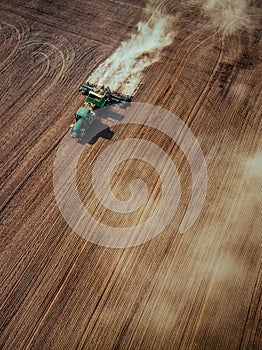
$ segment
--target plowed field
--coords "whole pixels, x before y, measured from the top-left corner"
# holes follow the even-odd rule
[[[110,214],[99,202],[92,191],[90,174],[98,154],[115,142],[128,138],[139,138],[152,141],[162,147],[175,163],[181,182],[181,198],[176,214],[161,234],[143,244],[128,248],[110,248],[94,244],[74,232],[65,221],[56,202],[53,187],[53,166],[59,144],[68,131],[75,112],[83,103],[83,96],[77,91],[82,82],[135,31],[137,23],[143,18],[144,1],[94,1],[2,0],[0,4],[0,94],[1,172],[0,203],[1,217],[0,266],[1,272],[0,295],[0,349],[129,349],[140,350],[195,349],[202,350],[261,349],[261,179],[262,167],[261,106],[261,27],[258,20],[261,11],[255,1],[251,2],[250,23],[229,33],[215,25],[196,2],[177,2],[177,6],[168,4],[170,13],[177,17],[176,28],[177,33],[171,45],[162,50],[160,60],[147,68],[133,100],[165,108],[180,118],[192,131],[200,145],[206,160],[208,176],[207,193],[202,211],[193,226],[183,234],[178,231],[190,198],[192,181],[186,157],[175,142],[157,130],[136,124],[111,126],[111,138],[101,136],[95,142],[85,145],[79,164],[77,176],[79,196],[95,219],[113,227],[131,227],[151,215],[161,196],[160,178],[151,166],[137,159],[126,160],[116,169],[111,181],[116,195],[123,201],[129,198],[128,185],[133,178],[143,178],[151,194],[149,204],[133,215]]]

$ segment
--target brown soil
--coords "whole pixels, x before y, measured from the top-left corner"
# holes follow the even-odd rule
[[[183,197],[176,215],[165,231],[152,240],[140,246],[126,249],[111,249],[95,245],[78,236],[65,222],[58,208],[53,192],[52,173],[57,147],[72,122],[75,111],[83,102],[83,97],[77,92],[78,87],[99,64],[104,61],[135,28],[144,5],[141,1],[86,1],[2,0],[0,6],[1,142],[1,180],[0,195],[1,221],[0,266],[1,272],[0,295],[0,349],[147,349],[222,349],[259,349],[261,337],[261,139],[261,31],[254,21],[252,28],[243,29],[229,35],[209,24],[197,5],[177,7],[182,14],[178,20],[178,33],[172,45],[164,50],[160,61],[148,69],[133,100],[154,104],[170,110],[185,121],[197,138],[205,155],[208,168],[208,189],[205,204],[200,216],[192,228],[182,236],[178,230],[190,197],[190,173],[182,152],[165,136],[135,125],[113,127],[113,139],[99,138],[93,145],[87,145],[89,152],[81,158],[78,174],[80,196],[94,216],[110,223],[110,219],[90,191],[90,170],[97,154],[110,143],[128,137],[156,138],[176,164],[181,176]],[[160,187],[158,175],[149,167],[136,161],[126,161],[115,173],[115,189],[120,195],[131,174],[136,178],[139,171],[152,190],[152,199],[158,200]],[[138,219],[134,216],[123,220],[125,225],[134,225]],[[116,215],[111,226],[117,226],[122,219]],[[124,185],[116,183],[119,173]],[[129,194],[123,193],[122,200]]]

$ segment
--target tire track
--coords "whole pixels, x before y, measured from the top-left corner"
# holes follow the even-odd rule
[[[4,72],[9,66],[13,64],[16,55],[18,51],[21,44],[26,40],[30,33],[30,29],[25,19],[18,15],[11,15],[7,11],[0,10],[0,18],[4,18],[4,20],[1,20],[0,23],[2,23],[2,28],[5,39],[4,43],[4,47],[1,47],[1,54],[5,52],[5,47],[7,47],[7,51],[11,46],[11,52],[0,63],[0,73]],[[15,45],[7,43],[7,42],[3,25],[10,28],[14,31],[15,35],[15,40],[16,44]],[[12,33],[11,36],[12,39]]]

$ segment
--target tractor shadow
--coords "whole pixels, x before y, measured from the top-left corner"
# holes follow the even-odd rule
[[[97,110],[96,113],[100,120],[101,119],[113,119],[119,121],[123,120],[124,118],[124,116],[108,108],[104,109]],[[125,108],[127,108],[126,106]]]
[[[82,139],[78,140],[78,143],[83,144],[83,145],[88,144],[92,145],[95,144],[100,137],[107,140],[111,140],[114,134],[114,133],[107,124],[102,123],[100,120],[96,120],[91,126],[91,128],[90,128]],[[94,135],[95,133],[95,137]]]

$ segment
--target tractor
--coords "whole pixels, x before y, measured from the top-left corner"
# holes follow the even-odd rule
[[[95,111],[98,109],[108,105],[119,103],[122,109],[128,106],[132,99],[132,96],[130,96],[111,91],[109,87],[100,86],[86,82],[78,89],[82,94],[86,96],[84,107],[80,107],[75,114],[75,124],[71,124],[71,136],[74,138],[78,138],[80,139],[84,137],[88,130],[95,121],[97,117]]]

